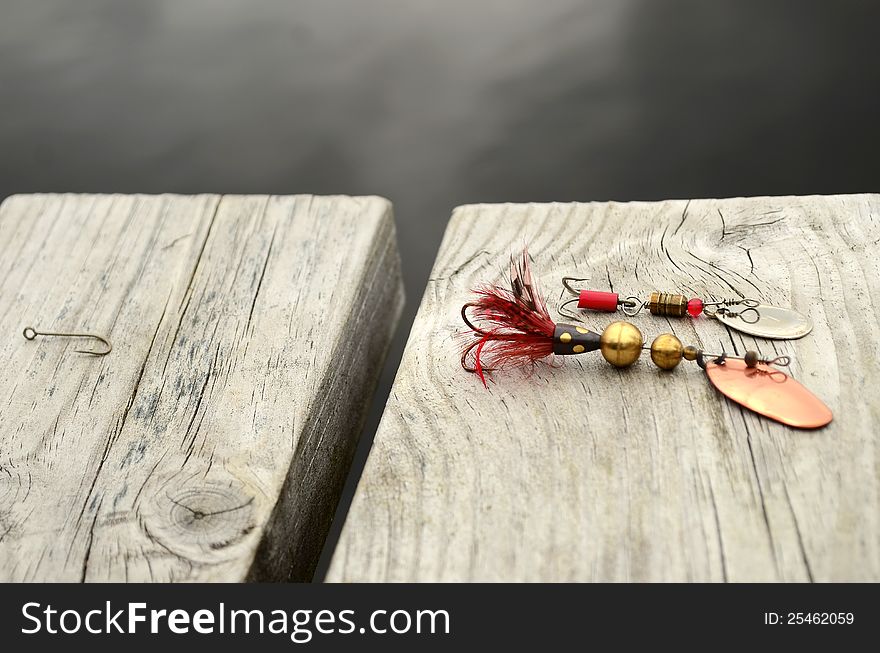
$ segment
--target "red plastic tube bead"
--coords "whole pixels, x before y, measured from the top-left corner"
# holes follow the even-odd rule
[[[586,290],[581,290],[579,295],[578,308],[613,312],[617,310],[618,302],[618,294],[609,292]]]

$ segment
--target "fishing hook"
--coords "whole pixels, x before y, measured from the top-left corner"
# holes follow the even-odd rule
[[[90,338],[98,341],[104,345],[106,349],[103,351],[99,351],[83,349],[75,349],[74,352],[97,356],[103,356],[109,354],[112,350],[112,344],[105,338],[97,334],[85,333],[40,332],[29,326],[24,328],[23,335],[27,340],[32,341],[38,336],[57,337],[86,338]]]

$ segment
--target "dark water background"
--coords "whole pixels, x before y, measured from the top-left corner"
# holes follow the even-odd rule
[[[413,316],[449,214],[455,205],[476,201],[619,200],[878,191],[880,117],[880,3],[835,1],[659,0],[160,0],[0,0],[0,196],[35,191],[380,194],[394,201],[409,302],[317,577],[322,577],[372,438]]]

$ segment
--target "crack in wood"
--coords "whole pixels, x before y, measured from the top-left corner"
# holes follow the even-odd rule
[[[263,264],[255,292],[254,293],[245,329],[247,331],[250,327],[257,301],[271,256],[277,229],[277,223],[273,229],[273,230],[268,249]]]

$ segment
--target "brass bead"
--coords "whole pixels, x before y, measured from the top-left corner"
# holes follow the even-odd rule
[[[696,360],[697,356],[698,356],[700,351],[697,347],[691,346],[686,346],[683,350],[683,357],[685,360],[692,361]]]
[[[649,310],[653,315],[683,317],[687,312],[687,299],[684,295],[658,292],[652,292],[649,298],[648,306]]]
[[[621,368],[630,366],[639,358],[643,345],[642,335],[637,327],[627,322],[617,321],[609,325],[603,332],[600,339],[600,349],[603,356],[611,365]]]
[[[680,363],[683,353],[683,348],[679,339],[674,334],[660,334],[653,342],[650,349],[652,361],[660,368],[664,370],[672,370]]]

